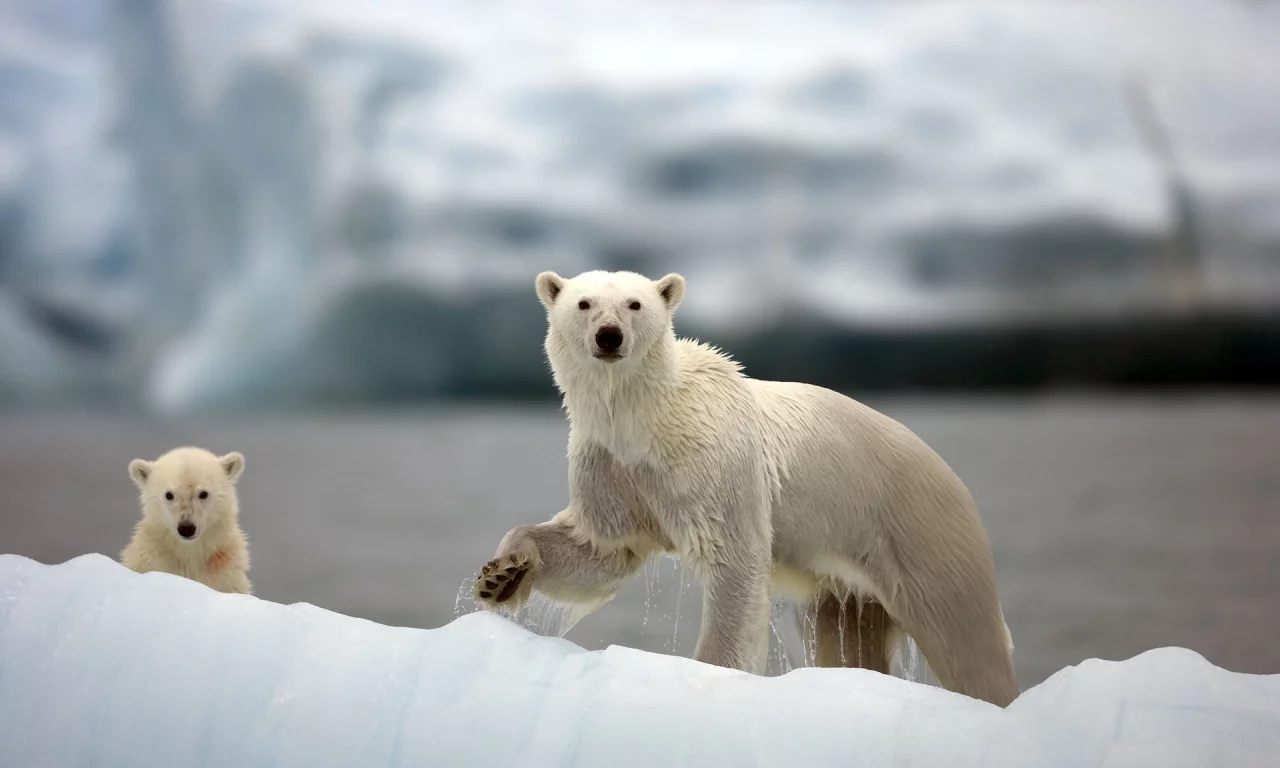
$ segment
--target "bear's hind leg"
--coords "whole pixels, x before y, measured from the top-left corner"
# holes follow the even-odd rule
[[[852,594],[842,599],[831,592],[824,592],[817,601],[815,621],[815,664],[820,667],[843,667],[868,669],[886,674],[890,673],[891,635],[896,636],[894,623],[880,603],[871,599],[862,599]]]
[[[957,590],[943,597],[926,590],[903,590],[888,607],[893,617],[916,642],[939,682],[947,689],[1004,707],[1016,699],[1019,693],[1008,644],[1008,635],[992,585],[991,589]]]

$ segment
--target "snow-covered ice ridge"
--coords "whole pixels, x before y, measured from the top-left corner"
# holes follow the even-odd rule
[[[144,393],[148,404],[166,408],[442,393],[546,384],[531,276],[548,267],[567,274],[594,267],[684,271],[692,286],[680,320],[693,333],[728,333],[746,344],[787,320],[829,327],[976,322],[988,314],[1099,312],[1163,301],[1158,278],[1178,236],[1176,207],[1164,163],[1142,128],[1131,85],[1149,100],[1195,193],[1208,255],[1207,291],[1239,301],[1280,293],[1280,133],[1279,11],[1270,4],[1173,0],[899,3],[697,3],[573,0],[12,0],[0,12],[0,398]]]
[[[1273,765],[1280,752],[1280,677],[1231,673],[1184,649],[1164,647],[1122,662],[1085,661],[1028,690],[1007,711],[936,688],[860,670],[799,669],[780,677],[757,677],[673,657],[614,647],[590,653],[565,640],[539,637],[491,613],[470,614],[434,631],[388,627],[303,604],[284,606],[248,596],[224,595],[170,574],[136,575],[102,555],[85,555],[57,566],[0,555],[0,766],[460,766],[483,765],[576,766],[1006,766],[1244,767]]]

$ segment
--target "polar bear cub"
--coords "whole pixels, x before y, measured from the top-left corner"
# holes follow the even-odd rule
[[[534,283],[549,316],[545,348],[569,418],[569,505],[546,523],[516,527],[507,533],[477,579],[475,594],[485,605],[519,605],[532,590],[591,609],[604,605],[654,552],[674,552],[697,571],[704,585],[703,622],[694,658],[747,671],[761,671],[767,652],[771,594],[785,593],[810,605],[873,603],[880,612],[882,637],[914,637],[940,682],[947,688],[1005,707],[1019,694],[1010,656],[1011,641],[999,606],[991,548],[972,497],[943,459],[903,425],[841,394],[812,385],[752,380],[731,359],[712,347],[674,337],[673,316],[687,291],[684,278],[672,273],[655,282],[635,273],[595,271],[567,279],[546,271]],[[820,647],[844,632],[834,625],[819,632],[819,659],[839,658],[844,652]],[[844,614],[823,609],[818,619]]]
[[[199,448],[179,447],[152,461],[133,459],[127,468],[141,495],[142,517],[135,529],[134,536],[121,555],[122,564],[138,573],[161,571],[194,580],[220,592],[252,594],[252,586],[247,576],[250,565],[247,540],[239,525],[236,483],[244,468],[244,457],[237,451],[218,456]]]

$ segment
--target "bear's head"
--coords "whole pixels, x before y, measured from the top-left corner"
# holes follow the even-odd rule
[[[128,466],[130,477],[140,490],[144,521],[170,529],[181,541],[193,542],[206,531],[235,516],[238,511],[235,484],[244,468],[244,457],[237,451],[218,456],[199,448],[184,447],[172,450],[155,461],[133,459]]]
[[[655,345],[673,339],[673,315],[685,294],[685,279],[674,272],[656,281],[632,272],[591,271],[566,280],[552,271],[538,274],[535,283],[537,295],[547,310],[548,320],[547,348],[553,367],[572,365],[579,368],[603,367],[642,360]]]

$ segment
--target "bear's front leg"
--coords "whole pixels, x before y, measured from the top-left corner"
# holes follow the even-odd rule
[[[757,551],[732,553],[714,565],[705,566],[706,580],[704,595],[702,628],[695,653],[695,660],[754,673],[762,673],[767,660],[770,605],[768,593],[769,556],[766,548],[763,556]]]
[[[488,607],[499,605],[520,606],[533,588],[558,601],[599,606],[610,599],[624,581],[636,574],[643,565],[646,557],[627,547],[598,548],[564,519],[569,515],[566,510],[547,523],[515,527],[502,539],[494,559],[483,567],[475,585],[475,598]]]

